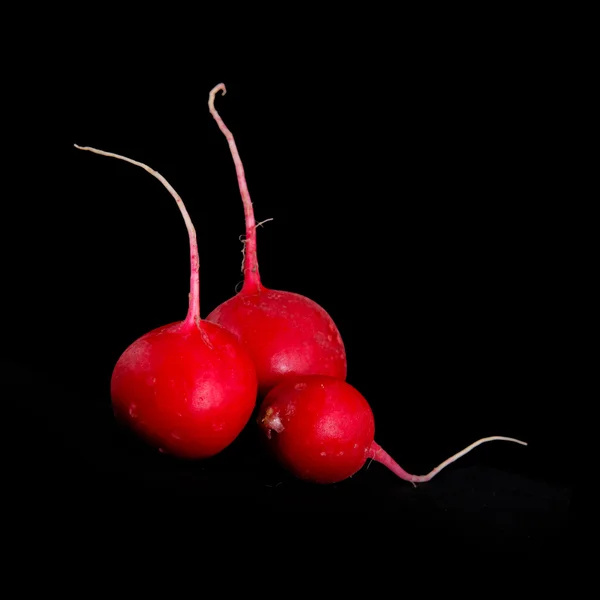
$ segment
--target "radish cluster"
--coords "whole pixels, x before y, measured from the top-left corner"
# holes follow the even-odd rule
[[[195,231],[181,198],[161,175],[144,164],[119,155],[87,147],[77,148],[122,160],[141,167],[161,181],[175,199],[184,218],[190,241],[191,276],[188,314],[185,319],[153,330],[132,343],[123,353],[114,368],[111,380],[111,398],[115,415],[142,438],[159,449],[182,458],[203,459],[219,453],[234,441],[250,420],[258,399],[259,405],[256,421],[275,459],[298,478],[315,483],[328,484],[344,480],[358,472],[369,459],[379,462],[399,477],[414,484],[429,481],[444,468],[482,443],[499,440],[528,445],[517,439],[501,436],[482,438],[446,460],[428,474],[420,476],[407,473],[375,441],[375,421],[370,405],[360,392],[346,381],[347,371],[346,352],[339,330],[326,310],[310,299],[296,293],[271,289],[262,284],[258,267],[255,218],[242,163],[233,136],[214,107],[216,93],[226,94],[226,87],[221,83],[209,93],[209,111],[227,140],[232,155],[244,210],[246,231],[243,268],[244,282],[240,292],[214,309],[203,321],[200,316],[199,283],[199,261]]]

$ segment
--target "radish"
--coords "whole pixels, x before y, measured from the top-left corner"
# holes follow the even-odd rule
[[[75,145],[79,149],[122,160],[142,168],[159,180],[173,196],[183,216],[189,236],[191,264],[189,307],[185,320],[159,327],[147,333],[132,343],[119,358],[113,370],[110,387],[113,410],[116,418],[127,425],[144,440],[161,451],[180,458],[199,459],[210,457],[220,452],[234,441],[248,422],[256,405],[257,391],[257,376],[251,358],[235,337],[221,327],[200,319],[199,282],[199,258],[195,230],[182,200],[164,177],[144,164],[117,154]]]
[[[267,445],[279,463],[298,478],[316,483],[326,484],[339,482],[357,473],[369,458],[381,463],[402,479],[416,484],[429,481],[444,468],[482,443],[495,440],[511,441],[524,445],[528,444],[517,439],[499,436],[480,439],[442,463],[428,474],[421,476],[409,474],[392,459],[374,440],[375,423],[371,408],[361,393],[347,382],[330,377],[313,375],[298,377],[281,382],[269,392],[260,405],[257,422],[266,435]]]
[[[346,379],[347,365],[345,348],[336,324],[325,310],[311,299],[295,293],[269,289],[262,284],[258,266],[256,242],[256,226],[252,204],[247,185],[243,166],[233,136],[214,107],[215,94],[220,91],[225,95],[226,89],[224,84],[219,84],[209,94],[209,110],[228,142],[233,159],[244,209],[246,234],[244,242],[243,285],[239,293],[217,307],[207,316],[207,320],[221,325],[234,334],[251,354],[257,370],[259,386],[259,394],[262,398],[273,386],[287,377],[296,375],[317,374]]]

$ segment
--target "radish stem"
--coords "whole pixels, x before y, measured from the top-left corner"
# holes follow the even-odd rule
[[[163,176],[159,173],[143,163],[134,160],[121,155],[96,149],[91,147],[82,147],[74,144],[75,147],[84,151],[89,151],[93,153],[122,160],[142,168],[159,180],[175,199],[183,217],[189,235],[191,268],[189,302],[188,312],[184,324],[188,326],[196,325],[200,330],[200,305],[199,282],[199,256],[196,236],[196,232],[190,217],[180,196]]]
[[[214,106],[215,95],[220,91],[222,95],[226,95],[226,87],[222,82],[210,91],[208,104],[210,112],[221,131],[227,139],[233,159],[237,176],[239,188],[244,207],[246,232],[244,258],[244,284],[241,293],[252,293],[261,290],[261,284],[258,265],[256,243],[256,228],[253,207],[246,181],[244,169],[233,135],[224,123]]]
[[[393,458],[375,442],[372,443],[368,455],[371,458],[384,465],[399,477],[412,483],[416,487],[415,483],[421,483],[429,481],[444,468],[469,452],[476,447],[486,442],[498,440],[514,442],[523,445],[527,445],[527,443],[513,438],[498,436],[483,438],[473,443],[461,451],[447,459],[426,475],[420,476],[409,474],[395,462]]]

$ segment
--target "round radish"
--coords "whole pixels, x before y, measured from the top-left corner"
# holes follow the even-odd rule
[[[259,393],[262,397],[276,384],[285,378],[293,375],[316,374],[326,375],[342,379],[346,379],[347,367],[345,347],[337,327],[328,313],[319,305],[309,298],[295,293],[269,289],[262,284],[259,273],[256,243],[256,226],[252,204],[246,182],[244,169],[233,136],[215,109],[214,100],[217,92],[227,93],[224,84],[219,84],[209,93],[209,109],[228,142],[234,162],[245,215],[246,230],[243,267],[244,281],[240,292],[216,308],[207,316],[207,320],[221,325],[233,333],[249,351],[256,366],[259,384]]]
[[[415,484],[429,481],[445,467],[482,443],[495,440],[511,441],[524,445],[528,444],[517,439],[499,436],[480,439],[445,461],[426,475],[418,476],[407,473],[374,441],[375,423],[372,411],[367,401],[358,390],[345,381],[323,376],[301,376],[281,382],[268,393],[261,404],[257,420],[260,427],[266,435],[268,446],[281,465],[300,479],[323,484],[339,482],[357,473],[369,458],[384,465],[399,477]]]
[[[142,438],[161,451],[183,458],[198,459],[209,457],[220,452],[235,440],[249,420],[255,407],[257,395],[257,378],[253,362],[247,352],[231,334],[221,327],[200,319],[199,286],[199,260],[195,229],[180,197],[162,175],[144,164],[116,154],[76,145],[79,149],[122,160],[141,167],[158,179],[174,197],[183,216],[189,236],[191,263],[189,306],[185,320],[156,328],[133,342],[121,355],[114,368],[111,379],[111,399],[116,418],[126,424]]]

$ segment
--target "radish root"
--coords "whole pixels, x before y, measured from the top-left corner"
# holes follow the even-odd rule
[[[240,234],[239,239],[242,244],[242,248],[241,252],[243,257],[242,259],[241,272],[244,273],[245,255],[246,244],[247,240],[245,235],[241,235]],[[273,220],[273,218],[269,218],[258,223],[254,226],[255,229],[260,226],[261,226],[265,223]]]
[[[516,443],[527,446],[527,443],[517,439],[503,436],[492,436],[478,440],[454,455],[447,459],[426,475],[419,476],[410,474],[397,464],[384,449],[375,442],[372,443],[368,456],[387,467],[399,477],[410,482],[416,487],[416,483],[423,483],[429,481],[443,469],[481,444],[491,441],[507,441]]]
[[[271,221],[273,221],[273,218],[269,218],[260,222],[255,225],[255,229],[260,226],[261,226],[265,223]]]
[[[225,124],[214,106],[215,97],[218,92],[226,95],[226,86],[222,83],[216,86],[210,91],[208,104],[210,113],[227,140],[234,163],[240,192],[244,208],[246,233],[246,240],[244,250],[243,269],[245,277],[244,286],[247,292],[259,290],[261,286],[258,265],[256,245],[256,227],[253,207],[246,180],[244,169],[233,135]]]
[[[190,252],[191,270],[189,304],[188,313],[184,323],[191,325],[196,325],[200,330],[200,304],[199,281],[199,257],[196,234],[194,226],[183,202],[180,196],[164,177],[159,173],[145,164],[121,155],[96,149],[91,147],[84,147],[74,144],[77,149],[90,152],[107,157],[115,158],[130,163],[143,169],[152,175],[162,183],[176,201],[184,220],[188,232],[190,243]]]

